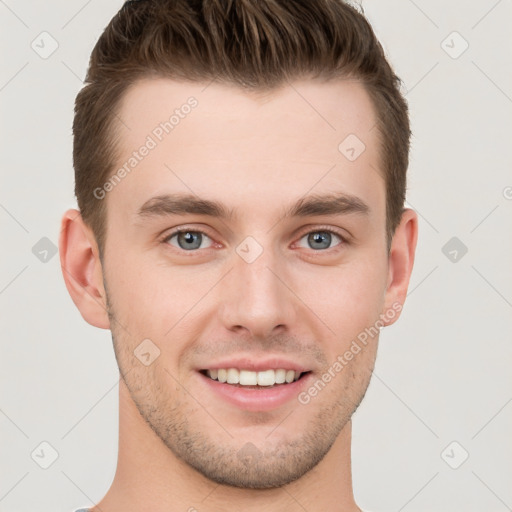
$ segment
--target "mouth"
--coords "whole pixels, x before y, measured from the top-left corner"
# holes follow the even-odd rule
[[[200,377],[199,384],[208,398],[214,404],[218,400],[238,410],[254,412],[273,411],[285,406],[289,406],[298,400],[299,394],[310,385],[314,379],[314,372],[297,367],[293,370],[278,367],[265,369],[265,367],[259,364],[257,369],[238,368],[234,367],[202,369],[197,371],[196,375]]]
[[[303,372],[296,370],[285,369],[283,368],[269,369],[258,371],[253,371],[248,369],[228,368],[218,368],[214,369],[206,369],[200,370],[200,373],[214,381],[236,387],[247,389],[251,389],[274,388],[288,385],[301,379],[312,372],[308,371]]]
[[[196,368],[196,374],[199,378],[198,385],[204,394],[212,404],[222,403],[237,410],[254,412],[269,411],[276,411],[282,407],[291,407],[298,399],[299,394],[313,383],[316,373],[315,367],[311,363],[300,361],[299,355],[294,360],[275,354],[254,354],[240,354],[229,359],[206,362]]]

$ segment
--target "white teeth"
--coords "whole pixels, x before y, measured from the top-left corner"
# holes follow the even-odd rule
[[[270,369],[271,370],[261,371],[257,373],[257,381],[258,385],[263,386],[271,386],[275,384],[275,374],[274,370]]]
[[[231,368],[227,369],[217,369],[207,370],[206,372],[209,377],[222,383],[235,384],[239,384],[245,386],[271,386],[278,384],[290,383],[299,379],[301,372],[297,372],[293,370],[277,369],[270,369],[258,372],[242,369]]]
[[[240,374],[238,370],[234,368],[231,368],[227,370],[227,383],[230,384],[238,384],[240,379]]]
[[[286,378],[286,370],[282,369],[280,369],[275,371],[275,380],[276,384],[281,384],[285,382]]]
[[[255,372],[250,371],[246,370],[240,370],[239,384],[244,385],[257,385],[258,383],[257,373]]]

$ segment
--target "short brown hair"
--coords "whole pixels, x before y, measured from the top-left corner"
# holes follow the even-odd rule
[[[150,76],[201,82],[217,81],[236,85],[244,89],[270,90],[294,79],[312,77],[356,79],[363,84],[376,109],[382,168],[386,185],[386,226],[388,245],[401,218],[404,206],[410,137],[410,130],[407,104],[399,89],[400,81],[387,61],[383,50],[366,18],[355,8],[340,0],[136,0],[126,2],[104,30],[92,52],[84,87],[78,94],[75,103],[73,160],[75,171],[75,193],[84,222],[93,229],[101,254],[104,248],[106,209],[105,202],[95,196],[94,190],[103,185],[113,171],[117,160],[116,149],[118,141],[116,119],[120,103],[128,88],[141,79]]]

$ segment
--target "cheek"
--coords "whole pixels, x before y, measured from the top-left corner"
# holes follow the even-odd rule
[[[133,254],[119,243],[110,248],[110,260],[116,265],[108,265],[106,274],[109,294],[116,317],[128,330],[134,338],[134,342],[147,338],[166,342],[184,329],[188,332],[200,329],[201,320],[212,319],[222,297],[217,296],[219,279],[225,272],[225,268],[208,265],[169,265],[144,253]],[[295,294],[287,296],[288,300],[295,301],[298,309],[305,313],[294,320],[299,323],[309,321],[316,323],[313,329],[325,336],[348,341],[377,320],[383,306],[386,277],[386,260],[375,256],[376,251],[366,250],[353,255],[338,265],[317,265],[303,262],[284,268],[284,278]]]
[[[171,266],[147,257],[123,256],[120,252],[112,256],[111,260],[119,263],[113,268],[109,268],[107,280],[109,294],[116,317],[133,338],[132,344],[136,344],[147,337],[157,343],[162,351],[175,344],[168,343],[180,332],[194,330],[196,325],[200,325],[200,321],[194,319],[203,311],[203,307],[208,304],[207,296],[210,290],[214,288],[221,274],[206,267],[195,266]]]
[[[297,294],[304,302],[335,334],[339,338],[344,339],[348,336],[357,335],[359,331],[372,324],[378,319],[384,303],[386,278],[386,267],[383,262],[375,260],[369,261],[360,258],[357,262],[351,262],[338,267],[310,268],[307,273],[304,269],[295,273]]]
[[[108,267],[106,274],[109,295],[113,308],[118,320],[127,327],[128,331],[135,336],[143,335],[149,337],[157,333],[162,336],[163,322],[168,324],[173,313],[177,315],[184,306],[185,299],[182,286],[171,279],[169,269],[159,269],[140,258],[133,257],[128,254],[124,255],[120,252],[112,255],[111,260],[117,263]],[[170,277],[166,278],[167,272]]]

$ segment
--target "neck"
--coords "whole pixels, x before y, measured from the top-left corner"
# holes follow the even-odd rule
[[[119,446],[117,468],[113,483],[105,496],[92,512],[114,512],[118,510],[129,512],[148,510],[155,512],[212,512],[238,510],[253,512],[264,510],[268,512],[315,512],[360,512],[353,498],[351,471],[351,420],[346,424],[324,459],[301,478],[282,487],[271,489],[244,489],[218,484],[206,478],[173,454],[142,418],[131,398],[124,382],[120,378],[120,389]]]

